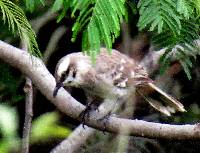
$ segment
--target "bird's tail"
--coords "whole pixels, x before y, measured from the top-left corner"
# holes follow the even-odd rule
[[[138,89],[137,92],[153,107],[157,110],[164,114],[168,116],[171,116],[171,113],[175,113],[176,111],[185,112],[184,106],[177,100],[163,91],[152,83],[149,83],[143,87]]]

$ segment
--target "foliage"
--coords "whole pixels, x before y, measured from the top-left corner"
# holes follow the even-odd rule
[[[154,0],[141,0],[138,5],[140,16],[138,23],[138,26],[140,30],[146,29],[153,32],[153,42],[160,48],[166,48],[166,52],[161,59],[163,65],[161,71],[163,72],[169,64],[169,60],[173,57],[175,59],[179,60],[184,69],[186,73],[188,78],[191,79],[190,70],[192,63],[191,58],[195,58],[199,54],[199,50],[195,44],[195,40],[199,38],[199,17],[200,13],[199,0],[192,1],[182,0],[162,0],[158,1]]]
[[[63,126],[59,125],[58,126],[59,115],[55,112],[51,112],[49,113],[43,114],[33,121],[32,128],[32,132],[31,139],[32,143],[39,141],[42,141],[49,140],[49,138],[66,138],[71,132],[71,130]]]
[[[5,153],[9,152],[14,149],[14,150],[18,150],[20,146],[20,139],[17,133],[17,131],[19,124],[18,118],[18,114],[15,108],[4,104],[0,104],[0,131],[1,135],[0,142],[0,153]],[[59,115],[55,112],[50,112],[52,113],[47,113],[40,116],[34,120],[32,126],[31,139],[31,143],[37,142],[40,141],[48,141],[50,137],[51,138],[66,138],[71,132],[71,130],[63,126],[59,125],[58,126]]]
[[[120,22],[128,18],[128,9],[131,8],[133,14],[139,13],[138,28],[141,31],[150,31],[152,34],[152,39],[156,47],[162,48],[166,48],[166,52],[161,59],[162,66],[161,73],[167,68],[171,57],[180,61],[189,79],[191,79],[190,70],[192,66],[192,58],[195,59],[199,52],[194,40],[199,38],[200,6],[200,0],[142,0],[138,1],[128,0],[81,0],[83,1],[75,0],[55,0],[51,10],[60,12],[58,19],[58,21],[62,20],[70,10],[72,18],[76,19],[72,29],[73,32],[72,41],[75,41],[79,33],[82,32],[82,48],[87,54],[91,56],[94,62],[96,56],[99,52],[99,48],[103,43],[109,50],[112,48],[112,44],[119,35],[120,33]],[[16,5],[8,0],[0,0],[0,5],[3,16],[4,24],[7,20],[9,29],[14,33],[16,30],[19,34],[21,39],[27,42],[29,50],[38,55],[40,54],[35,38],[35,35],[30,26],[22,10]],[[33,12],[36,7],[40,4],[44,4],[45,0],[24,0],[26,4],[26,8],[30,11]],[[138,9],[136,10],[136,5]]]
[[[192,123],[194,124],[199,122],[200,118],[200,107],[195,103],[191,103],[193,104],[189,104],[191,105],[189,106],[186,114],[176,117],[175,116],[174,122],[177,123],[181,123],[179,122],[184,123]]]
[[[18,89],[17,91],[19,85],[18,85],[20,81],[20,78],[15,76],[11,73],[11,68],[7,65],[0,62],[0,93],[0,102],[9,104],[7,103],[13,104],[25,98],[18,93],[17,94]],[[11,95],[13,96],[10,96]]]
[[[44,0],[24,0],[26,5],[26,9],[31,12],[32,12],[36,9],[34,8],[38,8],[36,7],[40,5],[40,4],[44,4],[42,5],[46,4],[44,2]]]
[[[0,111],[0,135],[2,136],[0,139],[0,153],[5,153],[9,152],[14,149],[16,150],[19,149],[20,143],[20,138],[19,138],[17,133],[19,121],[18,120],[18,114],[15,108],[15,107],[9,105],[18,102],[24,98],[24,96],[22,96],[17,93],[18,85],[20,81],[19,77],[14,76],[11,72],[11,70],[9,66],[0,62]]]
[[[105,44],[108,49],[112,48],[112,44],[119,35],[120,29],[120,22],[127,17],[127,9],[131,6],[133,9],[137,5],[138,10],[132,9],[134,14],[139,12],[138,29],[141,31],[150,31],[152,34],[152,39],[156,46],[160,48],[166,48],[166,52],[161,59],[162,65],[163,65],[161,71],[165,70],[171,58],[172,57],[180,61],[189,79],[191,79],[190,70],[192,66],[191,58],[195,58],[200,53],[194,40],[199,38],[199,30],[200,0],[140,0],[136,5],[136,1],[124,0],[84,0],[80,1],[76,0],[55,0],[52,10],[57,11],[62,10],[58,19],[59,21],[65,16],[67,11],[71,10],[71,17],[76,19],[72,30],[73,32],[72,41],[74,41],[80,31],[83,31],[82,44],[82,49],[94,59],[98,53],[101,44]]]
[[[117,37],[119,36],[120,32],[120,22],[126,17],[127,17],[125,5],[125,0],[92,0],[94,1],[89,0],[85,0],[81,1],[77,0],[68,1],[60,0],[56,0],[53,6],[53,10],[56,11],[60,9],[63,5],[63,10],[61,14],[58,19],[60,20],[63,16],[69,7],[70,9],[71,7],[71,16],[72,18],[76,18],[76,20],[72,29],[73,32],[72,41],[76,41],[75,40],[79,32],[81,31],[83,32],[82,45],[82,49],[86,51],[86,53],[92,57],[92,59],[96,59],[95,58],[98,53],[100,48],[100,44],[105,44],[108,49],[112,49],[112,44]]]
[[[27,46],[29,51],[33,54],[36,55],[41,56],[41,54],[38,48],[37,41],[36,43],[36,38],[35,34],[32,29],[22,9],[10,1],[8,0],[0,0],[0,10],[2,13],[2,18],[4,22],[5,25],[6,21],[8,25],[8,29],[12,31],[14,34],[17,32],[21,38]]]
[[[5,153],[10,152],[10,149],[17,149],[19,146],[19,137],[17,136],[18,122],[18,115],[15,109],[16,108],[10,107],[11,106],[1,104],[0,107],[0,132],[2,135],[2,137],[0,139],[0,153]]]

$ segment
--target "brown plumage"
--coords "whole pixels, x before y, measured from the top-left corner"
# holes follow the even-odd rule
[[[90,57],[81,53],[73,53],[66,56],[61,59],[58,63],[56,68],[55,75],[57,85],[54,92],[54,96],[56,96],[58,89],[62,86],[76,87],[81,88],[87,93],[91,95],[96,96],[103,98],[107,98],[115,100],[122,97],[128,99],[135,91],[142,95],[147,102],[156,109],[164,114],[169,116],[176,111],[184,112],[185,110],[183,105],[178,101],[172,97],[167,94],[159,88],[154,85],[152,80],[148,76],[144,68],[139,65],[132,59],[116,50],[112,50],[112,52],[110,55],[105,48],[102,48],[99,55],[97,56],[96,63],[92,64]]]

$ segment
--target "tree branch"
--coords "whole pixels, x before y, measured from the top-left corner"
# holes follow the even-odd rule
[[[63,140],[60,144],[53,149],[50,153],[59,153],[68,152],[72,153],[77,152],[78,149],[87,142],[87,140],[97,131],[94,129],[86,126],[84,129],[82,125],[80,125],[69,135],[67,139]],[[116,104],[114,104],[115,105],[115,109],[113,109],[113,103],[114,102],[107,99],[105,99],[102,104],[98,107],[98,109],[101,113],[99,117],[99,118],[103,118],[104,117],[109,113],[112,111],[117,110],[120,108],[123,103],[123,101],[120,101]],[[91,111],[90,115],[94,115],[92,113]]]
[[[43,61],[45,64],[46,66],[50,57],[53,53],[54,52],[55,52],[57,46],[60,39],[65,33],[67,29],[65,26],[61,26],[59,27],[53,32],[51,37],[49,41],[45,51],[43,55]]]
[[[63,88],[59,90],[58,95],[53,99],[53,90],[56,84],[53,76],[49,72],[46,68],[41,60],[33,56],[22,50],[16,48],[0,40],[0,58],[4,61],[17,68],[31,79],[43,95],[45,95],[53,104],[57,106],[57,108],[67,115],[73,118],[80,120],[79,115],[85,107],[77,101],[67,92]],[[140,120],[134,120],[118,118],[114,117],[110,117],[109,122],[106,126],[106,131],[114,133],[118,133],[119,129],[129,129],[130,135],[134,136],[138,136],[152,138],[174,139],[178,140],[189,139],[196,139],[200,140],[200,124],[190,125],[173,125],[157,123],[148,122]],[[103,131],[104,127],[103,122],[99,122],[96,120],[100,114],[100,112],[96,112],[86,121],[86,125],[96,128]],[[120,133],[127,135],[126,131],[124,133]]]
[[[82,125],[80,125],[71,133],[73,134],[70,134],[68,138],[64,140],[49,153],[63,153],[65,152],[74,153],[84,144],[85,144],[89,137],[90,137],[94,134],[96,130],[93,128],[91,128],[87,126],[86,125],[84,129]]]
[[[25,117],[23,131],[22,142],[22,146],[21,153],[28,153],[29,151],[30,134],[31,130],[31,126],[33,114],[33,87],[32,82],[27,76],[26,78],[26,82],[24,87],[25,97]],[[22,50],[23,48],[26,52],[27,50],[27,45],[22,40]]]
[[[24,88],[24,92],[26,93],[25,108],[25,118],[23,130],[22,145],[22,151],[20,152],[24,153],[28,153],[29,151],[29,147],[30,137],[31,127],[33,112],[33,89],[32,82],[27,76],[26,78],[26,82]]]
[[[40,28],[50,21],[55,19],[57,15],[56,13],[52,12],[52,11],[50,8],[48,11],[43,14],[43,15],[36,18],[30,21],[31,24],[36,34],[39,32]]]

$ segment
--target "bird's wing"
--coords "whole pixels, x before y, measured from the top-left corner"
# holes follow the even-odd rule
[[[111,80],[114,86],[116,86],[120,88],[124,88],[141,84],[150,82],[152,81],[148,76],[148,75],[145,70],[132,59],[116,50],[112,50],[112,52],[110,55],[108,52],[104,47],[101,51],[99,56],[97,56],[96,65],[95,64],[96,68],[97,74],[102,75],[100,74],[104,74],[108,75],[104,77]]]
[[[185,112],[184,106],[177,100],[171,96],[169,95],[159,88],[152,83],[147,83],[149,84],[146,84],[137,88],[137,92],[144,97],[145,100],[152,106],[159,111],[168,116],[172,115],[171,114],[171,113],[175,113],[176,111]]]

